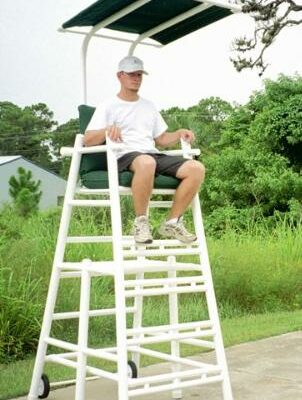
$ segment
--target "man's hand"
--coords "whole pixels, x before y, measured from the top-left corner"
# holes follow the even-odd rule
[[[191,130],[183,129],[179,129],[173,132],[165,132],[163,133],[155,139],[155,143],[159,146],[164,148],[166,147],[173,146],[179,142],[182,139],[188,143],[192,143],[195,139],[195,135],[194,134]]]
[[[191,144],[192,143],[193,143],[195,139],[195,135],[194,135],[193,131],[185,129],[180,129],[177,131],[179,135],[180,140],[181,139],[182,139],[187,142]]]
[[[115,125],[111,125],[106,128],[106,136],[110,138],[109,139],[115,142],[122,142],[121,129]]]

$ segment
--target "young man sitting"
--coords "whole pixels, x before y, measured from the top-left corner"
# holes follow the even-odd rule
[[[133,201],[136,218],[134,222],[134,237],[136,242],[141,244],[152,243],[152,236],[147,216],[147,210],[152,191],[155,174],[163,174],[176,177],[181,180],[176,190],[171,210],[167,220],[162,223],[159,232],[162,236],[177,239],[185,243],[190,243],[196,240],[196,236],[186,230],[182,220],[182,216],[200,187],[205,175],[205,168],[200,162],[186,159],[180,156],[172,156],[160,154],[155,145],[162,147],[173,146],[182,139],[190,143],[194,142],[194,133],[186,129],[179,129],[174,132],[167,132],[167,125],[153,103],[139,96],[138,92],[142,83],[143,75],[148,73],[144,70],[143,62],[139,58],[132,56],[127,56],[121,60],[118,66],[117,77],[120,83],[120,90],[117,95],[98,106],[87,128],[84,139],[85,146],[99,145],[105,142],[106,135],[115,142],[123,142],[125,148],[117,153],[118,165],[119,172],[129,170],[134,173],[132,184]]]

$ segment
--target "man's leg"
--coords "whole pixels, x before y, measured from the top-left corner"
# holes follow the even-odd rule
[[[152,243],[153,240],[147,216],[147,210],[153,187],[156,164],[154,158],[148,155],[138,155],[132,162],[129,168],[134,174],[131,187],[133,196],[133,201],[136,218],[134,222],[134,238],[136,243],[145,244]]]
[[[149,202],[153,187],[154,182],[154,178],[156,166],[156,162],[152,156],[146,155],[139,155],[134,159],[129,168],[134,174],[131,187],[133,196],[133,200],[134,208],[136,216],[146,215]]]
[[[159,230],[160,234],[166,237],[177,239],[185,243],[190,243],[196,240],[195,234],[188,232],[182,221],[182,215],[191,202],[193,198],[198,191],[202,182],[203,182],[205,174],[205,167],[200,163],[193,160],[188,160],[179,167],[176,172],[176,177],[182,180],[181,182],[176,190],[173,203],[168,220],[163,222]]]
[[[169,219],[178,218],[184,213],[186,209],[190,204],[192,200],[195,195],[199,190],[200,186],[204,180],[205,174],[205,170],[204,166],[200,162],[193,160],[189,160],[182,164],[179,168],[176,174],[177,178],[182,179],[175,193],[173,204],[169,215]]]

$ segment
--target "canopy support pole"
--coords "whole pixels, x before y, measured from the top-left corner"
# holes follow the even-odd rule
[[[86,35],[82,43],[81,56],[82,71],[83,97],[84,104],[87,104],[87,58],[88,46],[91,39],[96,32],[101,29],[104,28],[112,23],[117,20],[130,13],[136,9],[151,1],[152,0],[138,0],[125,8],[114,14],[93,27]]]

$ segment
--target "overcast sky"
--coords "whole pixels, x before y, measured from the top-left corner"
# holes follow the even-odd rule
[[[40,102],[45,102],[54,113],[54,118],[62,123],[77,116],[77,106],[82,103],[80,56],[82,37],[78,35],[57,33],[57,29],[65,21],[92,3],[92,0],[0,0],[0,101],[10,101],[22,107]],[[252,19],[244,15],[233,15],[185,37],[161,49],[146,47],[139,47],[135,54],[144,59],[145,65],[150,75],[144,79],[141,95],[154,101],[159,109],[175,106],[188,107],[209,96],[218,96],[231,102],[245,103],[253,91],[262,89],[262,80],[258,76],[256,71],[237,73],[229,60],[232,40],[240,35],[252,33],[254,24]],[[93,105],[118,91],[118,85],[115,75],[117,62],[128,52],[128,45],[93,38],[89,52],[89,91],[88,102]],[[268,52],[267,59],[271,64],[263,78],[275,79],[280,73],[288,74],[302,73],[302,25],[285,30]]]

